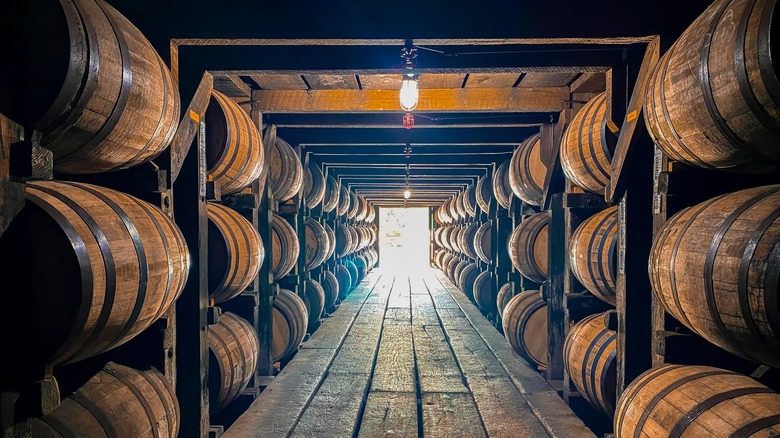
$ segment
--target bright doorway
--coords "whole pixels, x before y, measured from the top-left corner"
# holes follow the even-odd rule
[[[380,264],[382,268],[391,270],[411,273],[417,271],[427,269],[429,265],[429,250],[430,234],[428,222],[429,218],[429,209],[422,207],[415,208],[379,208],[379,242]]]

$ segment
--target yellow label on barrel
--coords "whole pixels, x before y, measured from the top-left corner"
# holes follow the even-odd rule
[[[637,110],[631,111],[631,112],[627,114],[626,118],[628,122],[632,121],[636,119],[638,115],[638,108]]]
[[[199,114],[194,111],[190,109],[189,111],[189,115],[192,120],[197,123],[200,123],[200,118]]]

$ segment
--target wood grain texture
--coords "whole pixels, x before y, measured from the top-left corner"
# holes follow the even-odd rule
[[[616,352],[617,336],[616,332],[606,328],[603,314],[595,314],[584,319],[571,328],[564,346],[564,362],[567,372],[577,389],[591,405],[609,417],[614,415],[616,399],[617,365],[615,356]]]
[[[616,304],[617,244],[618,216],[617,205],[606,209],[583,221],[573,234],[569,246],[569,256],[571,271],[585,288],[598,298],[614,306]]]
[[[245,320],[232,312],[226,312],[220,315],[219,324],[209,325],[209,393],[210,399],[209,408],[211,413],[217,412],[235,400],[247,386],[254,375],[257,365],[259,350],[259,345],[257,335],[253,327]]]
[[[417,370],[421,391],[425,393],[437,392],[448,393],[467,393],[468,389],[464,385],[460,370],[441,328],[437,326],[413,326],[414,347],[417,364]]]
[[[245,290],[257,276],[264,259],[265,252],[262,240],[256,228],[249,221],[232,209],[215,203],[209,203],[206,208],[209,221],[209,288],[210,298],[214,299],[217,304],[235,297]]]
[[[295,437],[345,437],[352,436],[356,428],[361,403],[364,398],[370,378],[368,374],[344,374],[331,371],[313,397],[290,436]]]
[[[358,437],[368,438],[383,437],[416,437],[418,432],[417,400],[415,392],[372,392],[368,395],[362,420],[360,426]]]
[[[371,391],[410,392],[415,392],[415,361],[411,325],[407,324],[389,324],[385,321],[375,367],[372,378]]]
[[[509,257],[514,267],[524,276],[535,282],[540,283],[544,282],[548,275],[548,233],[550,216],[548,212],[540,212],[526,218],[513,230],[508,242]]]
[[[449,438],[454,436],[487,437],[475,404],[470,394],[426,393],[422,397],[423,429],[424,436],[431,438]]]

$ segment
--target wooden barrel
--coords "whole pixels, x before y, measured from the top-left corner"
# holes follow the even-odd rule
[[[526,217],[514,230],[509,239],[508,248],[510,259],[514,267],[523,275],[533,281],[539,283],[544,282],[548,274],[548,228],[549,216],[546,211]]]
[[[221,193],[225,195],[237,192],[251,184],[260,174],[264,165],[264,148],[257,128],[249,115],[237,104],[227,96],[213,89],[208,108],[205,115],[206,127],[206,162],[209,175],[220,187]]]
[[[682,35],[657,64],[646,89],[645,104],[645,119],[651,135],[659,146],[672,158],[694,166],[748,173],[775,173],[780,171],[780,86],[776,72],[777,42],[771,36],[777,26],[775,2],[729,1],[720,0],[713,3]]]
[[[547,306],[538,291],[525,291],[515,296],[509,301],[504,309],[502,324],[505,337],[516,352],[531,363],[545,368],[547,364]]]
[[[477,204],[482,212],[482,213],[489,214],[490,204],[494,198],[491,183],[486,176],[481,176],[478,180],[476,184],[475,192],[475,196]]]
[[[334,273],[327,271],[323,271],[321,285],[325,294],[325,305],[324,310],[331,314],[336,308],[336,304],[339,298],[339,283]]]
[[[564,365],[572,381],[581,395],[595,408],[611,418],[615,412],[616,392],[616,375],[617,363],[616,356],[617,332],[607,329],[604,322],[604,313],[587,316],[571,328],[564,345]]]
[[[497,294],[496,303],[498,314],[503,318],[505,308],[509,301],[512,299],[514,291],[514,284],[510,282],[503,285],[499,290]]]
[[[443,229],[444,228],[438,227],[440,228],[435,228],[433,234],[433,240],[436,246],[441,247],[443,247],[443,244],[441,242],[441,236]]]
[[[339,203],[340,187],[338,183],[332,176],[328,176],[326,182],[325,190],[323,195],[322,208],[324,212],[330,212],[336,209]]]
[[[348,219],[355,219],[357,215],[360,210],[361,205],[357,196],[353,191],[349,191],[350,203],[350,208],[348,209],[347,216]]]
[[[510,207],[511,198],[513,195],[509,182],[509,171],[510,161],[508,160],[499,165],[493,176],[492,185],[494,197],[495,197],[499,205],[505,209],[509,209]]]
[[[178,436],[180,421],[180,409],[174,390],[165,377],[157,370],[140,371],[108,361],[103,368],[72,394],[64,398],[58,407],[44,417],[31,419],[31,436],[38,437],[149,437],[174,438]]]
[[[326,184],[325,178],[319,166],[312,161],[310,161],[304,170],[304,180],[303,185],[305,204],[307,208],[314,208],[322,202],[325,194]]]
[[[617,249],[618,207],[614,206],[606,209],[588,218],[574,232],[569,247],[569,258],[572,271],[582,285],[596,297],[614,306],[616,305],[616,292],[615,287],[617,263]]]
[[[442,203],[438,210],[442,221],[446,224],[450,224],[453,222],[453,218],[450,216],[449,211],[448,204],[449,200],[447,200]]]
[[[545,182],[547,171],[547,167],[543,162],[541,158],[541,145],[540,134],[536,134],[523,141],[515,151],[510,162],[508,174],[510,186],[515,195],[525,203],[536,206],[541,206],[543,202]]]
[[[466,211],[465,191],[460,191],[456,197],[456,207],[459,213],[459,216],[464,219],[468,219],[469,217],[467,210]]]
[[[263,243],[259,234],[253,224],[235,211],[219,204],[209,203],[207,207],[208,225],[208,279],[210,296],[217,304],[226,301],[240,294],[257,276],[264,257]]]
[[[324,290],[320,283],[312,279],[305,279],[305,297],[304,301],[307,309],[308,315],[307,332],[311,333],[315,331],[319,324],[319,321],[325,308],[325,299],[326,299]]]
[[[479,228],[479,224],[475,223],[472,223],[465,226],[464,227],[458,237],[460,247],[463,253],[469,257],[473,259],[477,259],[478,255],[475,246],[475,239],[476,233]]]
[[[780,313],[778,280],[780,276],[780,184],[744,190],[721,196],[683,210],[669,219],[654,243],[650,259],[650,277],[654,292],[669,313],[696,333],[713,343],[739,356],[774,367],[780,367]]]
[[[149,160],[164,150],[172,139],[180,118],[180,102],[177,88],[167,67],[149,42],[126,18],[105,2],[90,0],[84,1],[64,0],[55,2],[6,2],[0,15],[1,46],[6,58],[15,60],[0,69],[0,112],[21,125],[33,127],[44,134],[40,144],[53,152],[55,169],[64,173],[96,173],[132,167]],[[27,23],[22,29],[18,23]]]
[[[354,262],[350,260],[344,260],[344,265],[348,270],[350,274],[350,277],[352,281],[349,288],[350,292],[356,288],[359,283],[362,279],[359,275],[359,272]]]
[[[295,293],[285,289],[280,289],[279,294],[274,297],[273,306],[273,323],[272,360],[275,362],[288,359],[296,352],[306,334],[308,317],[307,309],[303,300]]]
[[[443,228],[443,230],[441,236],[442,243],[445,248],[449,250],[453,250],[450,244],[450,236],[454,229],[451,225]]]
[[[466,213],[468,217],[474,218],[477,214],[476,191],[476,183],[471,183],[466,189],[464,193],[464,208]]]
[[[3,337],[2,348],[25,359],[28,364],[40,363],[63,364],[84,359],[124,344],[157,320],[179,296],[187,279],[189,256],[184,238],[174,222],[155,206],[120,192],[88,184],[50,181],[27,183],[25,206],[0,238],[0,274],[12,285],[24,285],[24,293],[5,293],[0,313],[6,327],[14,327],[14,336]]]
[[[339,287],[339,299],[343,300],[351,290],[351,286],[353,282],[351,275],[348,269],[342,264],[338,264],[335,270],[335,274],[338,281]]]
[[[561,165],[567,178],[579,187],[602,196],[605,188],[610,181],[612,153],[616,141],[617,127],[608,118],[609,104],[606,93],[602,93],[592,99],[578,111],[565,131],[560,150]]]
[[[467,267],[473,263],[465,260],[460,260],[454,267],[452,275],[452,280],[455,285],[459,287],[461,286],[462,274]]]
[[[492,260],[492,223],[489,221],[480,225],[474,235],[473,242],[473,246],[478,258],[485,263],[490,263]]]
[[[360,237],[356,227],[351,225],[347,225],[347,230],[351,236],[351,245],[349,249],[349,254],[354,253],[359,248],[360,242]]]
[[[337,215],[342,216],[346,216],[350,208],[351,199],[350,195],[350,191],[348,190],[346,186],[342,186],[340,190],[339,201],[336,211],[337,211]]]
[[[257,333],[250,323],[232,312],[225,312],[219,316],[219,324],[209,325],[208,332],[209,358],[209,407],[211,414],[219,411],[237,398],[248,385],[256,370],[259,352],[259,343]]]
[[[443,254],[440,259],[439,268],[446,274],[448,270],[449,263],[452,257],[455,257],[450,253],[445,251]]]
[[[336,242],[336,256],[340,258],[340,257],[344,257],[349,254],[350,249],[353,245],[352,240],[352,234],[350,233],[347,225],[343,223],[338,223],[335,230]]]
[[[269,169],[268,172],[268,183],[275,200],[279,202],[284,202],[292,198],[299,193],[303,185],[303,170],[300,159],[293,148],[285,141],[279,137],[276,137],[276,141],[270,149],[269,157],[267,157]]]
[[[360,208],[355,218],[359,222],[365,222],[368,216],[369,212],[369,205],[367,200],[363,196],[357,195],[360,204]]]
[[[283,218],[274,213],[271,226],[272,254],[271,270],[275,282],[289,274],[297,262],[300,250],[300,246],[298,240],[297,235],[293,227]]]
[[[330,240],[325,227],[316,220],[308,216],[305,220],[306,234],[305,238],[306,246],[305,262],[307,269],[311,270],[321,265],[326,260],[330,250]]]
[[[323,224],[323,225],[328,236],[329,244],[328,246],[329,250],[327,255],[326,260],[331,258],[334,254],[336,250],[336,235],[334,230],[327,223]]]
[[[780,437],[780,395],[749,377],[729,371],[711,367],[674,365],[667,364],[647,371],[634,380],[621,395],[615,417],[615,432],[617,438],[625,438],[641,436],[662,436],[686,438],[705,437]]]
[[[470,300],[474,301],[474,296],[475,282],[480,273],[479,267],[474,263],[467,263],[457,276],[457,284],[461,290]]]
[[[473,300],[484,314],[490,315],[496,313],[496,297],[493,293],[492,278],[490,270],[485,271],[480,273],[474,282],[473,291]]]
[[[376,217],[376,210],[372,203],[368,202],[368,215],[366,219],[367,224],[368,223],[372,223],[375,221]]]
[[[359,254],[354,257],[354,262],[358,270],[358,274],[359,278],[363,278],[367,275],[370,268],[368,266],[368,258],[363,254]]]

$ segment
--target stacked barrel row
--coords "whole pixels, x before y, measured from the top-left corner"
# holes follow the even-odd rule
[[[649,258],[650,281],[656,298],[675,320],[708,341],[738,357],[773,368],[780,368],[780,311],[778,307],[780,268],[780,185],[767,185],[758,178],[729,175],[725,172],[776,176],[780,173],[780,119],[776,65],[770,60],[777,44],[769,36],[776,23],[767,18],[777,14],[775,4],[720,0],[713,3],[678,39],[656,65],[644,95],[645,124],[659,149],[671,160],[712,172],[712,178],[728,181],[751,181],[751,187],[737,191],[725,189],[725,193],[702,202],[694,201],[671,216],[655,235]],[[780,395],[750,378],[731,371],[703,366],[664,365],[645,372],[626,389],[619,400],[614,422],[617,437],[654,433],[672,436],[780,436]]]
[[[160,207],[135,196],[98,185],[74,182],[75,174],[98,174],[141,166],[162,153],[171,143],[180,115],[180,99],[169,69],[147,40],[125,17],[101,0],[65,1],[44,3],[21,2],[4,9],[0,26],[7,28],[21,21],[30,23],[25,32],[47,38],[22,38],[12,44],[17,65],[0,69],[0,114],[40,134],[40,145],[51,152],[58,180],[27,183],[24,207],[0,238],[0,271],[17,292],[5,294],[0,314],[3,324],[3,351],[8,352],[2,390],[23,390],[25,385],[46,376],[31,374],[54,366],[55,377],[63,365],[91,370],[84,362],[142,337],[154,322],[165,316],[184,288],[190,264],[188,249],[183,236],[164,205],[171,200],[164,195]],[[139,436],[148,434],[176,437],[179,430],[179,406],[169,377],[154,369],[143,371],[108,362],[85,386],[64,398],[57,409],[31,422],[33,436]]]

